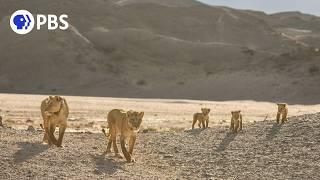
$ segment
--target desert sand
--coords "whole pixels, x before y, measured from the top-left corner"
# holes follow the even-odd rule
[[[236,110],[241,110],[244,118],[244,123],[261,121],[266,120],[274,120],[277,112],[277,105],[273,102],[239,101],[198,101],[194,100],[144,99],[112,98],[98,97],[64,96],[66,98],[70,108],[69,123],[69,127],[66,131],[81,131],[100,132],[102,128],[106,126],[106,116],[109,111],[116,108],[120,109],[129,110],[144,111],[145,114],[141,130],[150,128],[160,130],[180,129],[182,130],[191,128],[192,119],[194,112],[200,112],[201,107],[206,107],[211,109],[209,126],[224,125],[230,123],[231,111]],[[26,129],[30,125],[40,129],[39,125],[42,121],[40,110],[40,105],[42,100],[48,96],[44,95],[33,95],[11,94],[0,94],[0,114],[3,118],[3,122],[8,126],[20,129]],[[289,117],[294,116],[319,112],[320,110],[320,105],[295,105],[289,104]]]
[[[138,133],[138,138],[134,152],[136,163],[127,163],[122,159],[115,158],[113,154],[103,154],[106,147],[105,139],[102,133],[86,133],[72,132],[65,133],[64,148],[49,147],[40,143],[43,132],[37,131],[16,130],[9,128],[0,128],[0,179],[100,179],[104,178],[111,179],[319,179],[320,157],[319,148],[320,140],[320,113],[291,117],[285,125],[277,125],[272,121],[264,121],[244,124],[244,130],[237,134],[229,133],[228,126],[218,125],[204,130],[199,129],[176,132],[172,131],[164,132],[154,132]]]

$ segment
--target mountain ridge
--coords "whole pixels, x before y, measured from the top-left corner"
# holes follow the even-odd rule
[[[81,0],[76,2],[68,1],[9,1],[1,0],[0,14],[1,20],[0,36],[2,40],[0,47],[0,88],[0,92],[43,94],[59,94],[119,97],[194,99],[221,100],[235,100],[284,101],[307,104],[320,102],[319,85],[313,83],[319,80],[320,71],[319,54],[317,50],[320,45],[316,39],[320,39],[320,18],[314,17],[310,19],[288,18],[282,14],[270,15],[260,12],[210,6],[188,0],[190,6],[178,5],[183,1],[153,1],[146,4],[144,0],[121,1],[129,4],[117,5],[115,0],[94,0],[89,4]],[[30,10],[35,13],[67,13],[72,27],[66,31],[35,31],[23,37],[17,36],[8,27],[8,16],[18,7]]]

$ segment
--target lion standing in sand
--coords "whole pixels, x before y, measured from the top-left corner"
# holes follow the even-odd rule
[[[240,110],[236,111],[231,111],[232,117],[231,116],[231,121],[230,130],[234,132],[235,133],[236,133],[241,130],[242,130],[242,115]]]
[[[283,122],[287,121],[288,109],[288,105],[285,103],[279,103],[277,104],[278,108],[276,119],[278,124],[280,120],[280,116],[282,116],[281,119],[281,123],[285,123]]]
[[[194,130],[194,126],[197,121],[198,121],[198,125],[200,129],[202,124],[202,128],[208,128],[209,119],[209,115],[210,109],[208,108],[201,108],[202,113],[195,113],[193,116],[192,130],[193,128]]]
[[[112,152],[111,151],[111,146],[113,143],[113,148],[116,156],[121,158],[122,157],[119,153],[116,143],[116,139],[117,135],[120,135],[120,141],[121,147],[123,154],[128,162],[132,162],[136,161],[132,158],[133,149],[135,144],[137,133],[139,130],[144,114],[144,112],[140,112],[132,111],[124,112],[126,111],[118,109],[114,109],[108,113],[107,120],[109,131],[108,135],[103,128],[103,130],[102,130],[105,136],[109,138],[107,146],[106,153]],[[129,152],[126,147],[126,143],[129,139]]]
[[[65,131],[67,127],[67,119],[69,114],[69,110],[68,105],[65,99],[59,96],[49,96],[49,98],[44,99],[41,104],[41,114],[43,118],[43,127],[41,123],[40,125],[45,131],[44,137],[43,140],[44,143],[48,143],[50,145],[54,144],[59,147],[61,147],[62,141]],[[58,140],[55,138],[54,133],[56,127],[59,127],[59,136]]]

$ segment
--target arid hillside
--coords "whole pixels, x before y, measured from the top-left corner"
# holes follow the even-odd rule
[[[320,157],[319,149],[320,143],[320,113],[298,116],[289,118],[288,123],[276,126],[275,121],[266,121],[244,124],[244,130],[237,134],[230,133],[227,126],[217,126],[203,130],[199,129],[175,132],[155,132],[139,133],[134,155],[136,159],[136,163],[127,163],[122,159],[115,158],[113,154],[103,155],[106,144],[104,136],[100,133],[95,134],[89,133],[65,133],[64,148],[49,147],[40,143],[44,132],[38,131],[30,131],[9,129],[0,127],[0,179],[84,179],[99,179],[103,178],[112,179],[215,179],[313,179],[319,179]]]
[[[22,1],[16,0],[0,0],[0,92],[5,93],[60,94],[95,96],[151,98],[170,98],[181,99],[283,101],[291,103],[310,104],[320,103],[320,83],[320,66],[319,38],[320,34],[320,17],[291,12],[268,15],[261,12],[238,10],[225,7],[213,7],[191,0],[163,0],[159,1],[133,0],[93,0],[89,2],[84,0],[70,1],[59,0],[55,1],[43,0]],[[36,31],[24,36],[15,35],[9,27],[9,17],[16,9],[26,9],[35,14],[40,13],[68,14],[71,27],[66,31]]]

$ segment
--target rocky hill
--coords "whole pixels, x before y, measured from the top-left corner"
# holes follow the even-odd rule
[[[152,1],[140,0],[92,0],[89,4],[86,0],[70,1],[56,1],[42,0],[24,1],[14,0],[10,1],[0,0],[0,64],[0,92],[19,93],[52,94],[152,98],[174,98],[220,100],[240,100],[247,99],[263,101],[283,101],[308,104],[319,103],[319,85],[320,75],[319,42],[320,18],[295,12],[268,15],[261,12],[238,10],[225,7],[213,7],[191,0]],[[48,32],[47,30],[35,31],[25,36],[18,36],[12,32],[8,25],[9,17],[16,9],[27,9],[34,13],[52,13],[56,14],[67,13],[72,26],[69,30]]]

